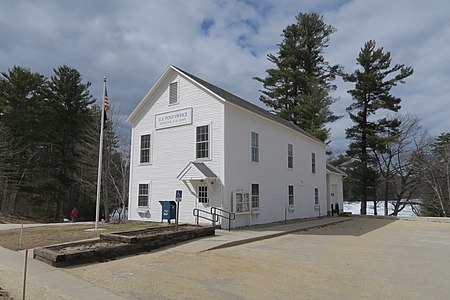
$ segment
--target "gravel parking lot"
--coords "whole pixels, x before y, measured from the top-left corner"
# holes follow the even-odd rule
[[[64,270],[126,299],[450,299],[450,223],[423,221],[392,220],[369,218],[356,218],[348,222],[228,248],[197,253],[183,251],[183,245],[173,248],[103,263],[75,267]]]

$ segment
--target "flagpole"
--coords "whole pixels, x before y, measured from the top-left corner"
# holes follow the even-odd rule
[[[106,77],[104,77],[103,92],[102,102],[101,117],[100,137],[99,150],[98,172],[97,188],[96,209],[95,230],[98,230],[98,226],[100,209],[100,195],[101,189],[102,167],[103,138],[104,130],[105,101],[106,81]]]

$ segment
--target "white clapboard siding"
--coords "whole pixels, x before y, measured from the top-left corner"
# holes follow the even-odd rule
[[[195,197],[181,181],[177,179],[177,175],[183,170],[190,161],[196,160],[195,153],[196,126],[205,125],[210,125],[210,159],[203,161],[218,177],[223,177],[223,104],[189,81],[175,72],[171,72],[170,76],[160,83],[161,88],[155,90],[155,95],[146,95],[153,99],[147,99],[150,105],[145,106],[146,111],[141,117],[139,121],[133,128],[132,156],[129,215],[130,219],[142,219],[138,212],[137,203],[137,184],[148,181],[152,183],[150,211],[151,215],[150,220],[157,221],[161,220],[161,211],[160,200],[175,200],[175,192],[178,188],[183,191],[183,197],[180,207],[180,222],[193,222],[192,208],[199,207]],[[160,129],[155,129],[155,115],[185,108],[192,108],[193,114],[193,124]],[[140,136],[144,134],[151,134],[152,143],[151,156],[151,165],[139,165]],[[178,82],[178,104],[169,106],[169,87],[171,82]],[[210,203],[220,203],[220,199],[213,198]],[[214,197],[221,197],[220,189],[218,193],[214,193]]]
[[[226,172],[225,179],[226,183],[224,205],[228,209],[231,205],[231,196],[233,191],[240,190],[250,192],[251,183],[258,183],[260,188],[260,206],[259,213],[238,215],[235,223],[238,226],[258,224],[296,218],[305,217],[319,216],[319,210],[314,209],[314,188],[319,187],[320,215],[326,214],[326,201],[325,145],[309,138],[300,133],[255,114],[249,112],[235,105],[227,103],[225,107],[225,168]],[[259,163],[251,162],[251,131],[259,133]],[[294,185],[294,207],[288,210],[288,185]],[[294,153],[293,168],[289,169],[287,163],[288,144],[292,144]],[[316,173],[312,175],[311,168],[311,152],[316,153]]]
[[[129,205],[129,219],[161,221],[161,207],[158,201],[167,200],[175,200],[175,190],[183,190],[183,196],[180,206],[180,222],[194,222],[193,208],[208,210],[213,206],[235,211],[233,196],[237,191],[251,194],[251,184],[259,184],[259,209],[250,213],[238,214],[231,225],[235,227],[308,217],[323,216],[329,212],[330,198],[330,183],[337,187],[336,198],[342,208],[342,173],[327,172],[326,159],[326,145],[295,128],[259,111],[259,109],[232,95],[177,68],[170,66],[165,72],[130,116],[128,120],[132,125],[132,136]],[[196,161],[196,126],[209,125],[210,158],[200,160],[218,177],[213,180],[207,179],[203,180],[199,170],[191,165],[191,169],[186,169],[192,161]],[[192,123],[160,129],[155,128],[155,117],[160,114],[187,110],[192,113]],[[139,164],[140,135],[151,134],[151,162],[147,164]],[[149,212],[137,207],[138,199],[138,186],[141,182],[151,184]],[[259,162],[255,163],[251,161],[251,131],[259,134]],[[196,194],[199,185],[206,185],[208,190],[208,203],[199,203]],[[294,205],[288,206],[288,185],[294,186]],[[288,168],[288,144],[293,145],[293,168]],[[312,172],[311,153],[315,153],[316,173]],[[184,170],[182,178],[187,179],[191,178],[200,180],[183,182],[178,175]],[[319,190],[319,204],[315,206],[315,189]],[[169,99],[171,85],[173,98]]]

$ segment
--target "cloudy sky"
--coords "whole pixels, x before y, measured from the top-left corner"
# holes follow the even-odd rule
[[[255,76],[265,77],[265,70],[273,66],[266,59],[267,53],[276,53],[282,31],[287,25],[295,22],[295,16],[300,12],[316,12],[324,16],[325,22],[337,29],[325,54],[326,59],[333,64],[341,64],[348,73],[357,68],[356,58],[363,44],[370,39],[376,40],[377,45],[392,53],[393,63],[401,63],[414,68],[414,74],[408,78],[406,84],[393,89],[393,93],[403,99],[401,112],[415,114],[422,119],[422,124],[434,135],[450,129],[449,99],[450,101],[450,2],[446,0],[380,0],[376,1],[358,0],[349,1],[341,0],[260,0],[239,1],[235,0],[146,1],[130,0],[99,0],[65,1],[61,0],[17,1],[0,0],[0,71],[4,72],[16,64],[51,77],[53,68],[65,64],[80,71],[85,81],[92,82],[91,93],[99,100],[102,96],[102,81],[104,74],[108,79],[108,92],[110,100],[125,120],[169,64],[173,64],[256,104],[260,93],[261,85],[251,78]],[[346,145],[344,129],[352,125],[344,109],[353,101],[346,91],[352,86],[337,80],[338,88],[334,96],[341,98],[332,108],[337,114],[346,116],[332,125],[331,147],[336,152],[345,151]]]

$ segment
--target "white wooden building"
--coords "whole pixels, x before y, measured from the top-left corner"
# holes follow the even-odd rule
[[[232,227],[251,225],[293,219],[326,215],[330,213],[331,205],[337,203],[342,211],[342,184],[343,172],[326,164],[326,145],[300,128],[287,121],[216,86],[173,66],[169,66],[127,120],[132,126],[129,207],[129,220],[162,221],[162,211],[159,200],[175,200],[175,190],[183,190],[179,218],[180,222],[194,223],[193,208],[209,211],[212,206],[236,213],[236,219],[230,223]],[[225,229],[229,223],[220,220]]]

